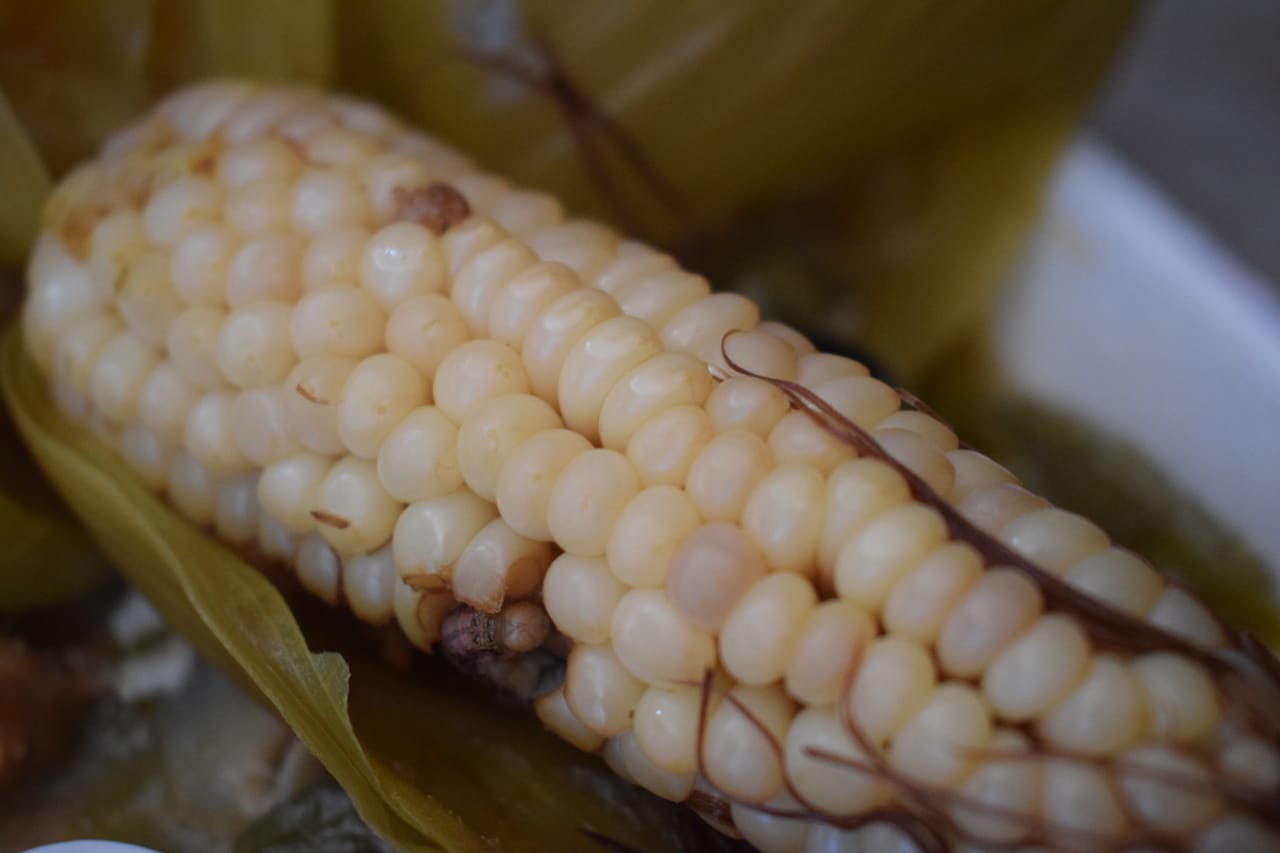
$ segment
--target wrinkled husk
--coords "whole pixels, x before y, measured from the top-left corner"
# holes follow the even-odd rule
[[[306,636],[282,595],[261,572],[186,522],[138,482],[118,459],[58,416],[21,344],[19,334],[11,327],[0,352],[0,381],[16,426],[51,483],[119,568],[198,649],[276,710],[347,791],[364,820],[399,850],[599,850],[585,832],[594,831],[634,850],[687,850],[681,836],[691,817],[617,780],[602,763],[550,737],[525,710],[500,706],[437,667],[430,677],[395,669],[343,631],[321,630],[315,638]],[[327,649],[313,653],[309,641]]]

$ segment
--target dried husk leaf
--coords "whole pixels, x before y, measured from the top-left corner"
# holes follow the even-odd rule
[[[627,128],[705,218],[716,221],[742,201],[774,188],[862,162],[903,142],[936,134],[978,115],[1031,103],[1079,105],[1098,79],[1132,13],[1133,3],[1096,0],[1064,4],[1043,0],[1021,3],[986,0],[956,5],[914,0],[887,4],[870,0],[760,0],[732,4],[653,0],[641,3],[575,4],[571,11],[551,0],[421,3],[414,0],[338,0],[339,79],[442,133],[482,161],[518,181],[555,188],[574,209],[607,212],[586,174],[572,132],[552,99],[484,63],[494,56],[537,67],[539,52],[550,51],[596,105]]]
[[[14,113],[4,92],[0,90],[0,185],[5,195],[0,206],[0,263],[14,261],[22,256],[32,241],[39,225],[39,212],[50,187],[49,177],[30,138]]]
[[[522,710],[497,707],[484,695],[439,672],[433,679],[391,669],[344,628],[322,627],[315,636],[306,636],[283,596],[261,572],[189,524],[134,479],[124,464],[57,414],[20,342],[20,334],[12,326],[0,351],[0,381],[17,429],[55,488],[118,567],[200,651],[275,709],[350,795],[362,818],[398,849],[407,851],[550,850],[600,849],[584,832],[596,831],[634,850],[683,849],[673,809],[613,779],[603,764],[556,741]]]

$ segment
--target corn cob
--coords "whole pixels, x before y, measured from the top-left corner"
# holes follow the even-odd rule
[[[516,655],[545,643],[550,625],[569,642],[562,684],[534,702],[542,723],[578,748],[600,752],[618,773],[768,851],[897,849],[904,831],[924,847],[1263,850],[1280,844],[1280,753],[1273,659],[1226,628],[1198,601],[1084,519],[1052,507],[854,360],[820,353],[794,329],[760,320],[754,304],[681,269],[670,257],[591,222],[568,219],[556,200],[483,173],[464,157],[366,104],[303,91],[214,82],[176,94],[64,180],[51,199],[30,268],[24,336],[63,413],[95,432],[194,523],[292,568],[304,588],[374,625],[397,624],[412,644],[429,651],[459,608],[494,616],[494,649]]]

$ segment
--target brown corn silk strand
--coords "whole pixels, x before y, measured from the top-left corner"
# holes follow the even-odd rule
[[[676,221],[684,233],[695,234],[700,230],[690,202],[643,149],[631,133],[593,99],[568,71],[546,32],[536,25],[530,27],[529,44],[537,56],[541,67],[533,67],[503,53],[468,54],[467,62],[521,84],[548,97],[559,111],[578,151],[588,177],[624,230],[634,236],[647,233],[614,176],[605,155],[611,151],[620,157],[623,165],[631,170],[642,185]]]
[[[793,407],[806,413],[816,424],[859,454],[887,464],[904,478],[914,499],[940,512],[952,539],[973,545],[987,566],[1002,565],[1021,571],[1041,589],[1050,608],[1076,616],[1094,640],[1106,648],[1133,653],[1173,650],[1205,666],[1217,679],[1227,698],[1248,705],[1252,721],[1274,738],[1280,722],[1280,661],[1250,633],[1224,630],[1234,645],[1221,653],[1196,645],[1147,622],[1140,621],[1080,592],[973,525],[917,475],[886,452],[874,438],[801,384],[754,373],[734,361],[726,349],[732,330],[721,341],[721,354],[732,371],[768,382],[786,394]],[[846,689],[838,708],[845,727],[870,760],[863,762],[821,749],[807,748],[809,756],[887,780],[925,811],[926,817],[905,809],[881,809],[853,819],[839,818],[808,810],[781,810],[749,803],[739,804],[774,816],[823,821],[834,826],[851,828],[879,820],[895,824],[924,851],[949,848],[948,835],[996,849],[1011,849],[1031,843],[1046,843],[1046,833],[1080,839],[1099,849],[1181,850],[1181,843],[1162,836],[1137,833],[1110,839],[1072,827],[1062,827],[1037,816],[1001,808],[946,789],[917,783],[894,772],[849,716]],[[1207,782],[1127,760],[1099,759],[1048,749],[1033,736],[1039,751],[1024,753],[985,752],[986,757],[1002,761],[1040,760],[1047,756],[1117,771],[1197,793],[1213,789],[1230,802],[1273,826],[1280,826],[1280,800],[1275,793],[1228,783],[1224,778]],[[938,804],[956,805],[1027,825],[1030,835],[1009,843],[974,837],[960,829]],[[703,680],[697,748],[700,772],[703,759],[703,740],[712,687],[710,671]],[[750,711],[732,697],[726,697],[777,752],[781,750],[774,737]],[[907,405],[935,417],[928,406],[907,392],[902,396]],[[788,781],[788,793],[803,803]]]
[[[954,428],[931,407],[923,400],[907,389],[895,385],[894,390],[908,408],[930,417],[955,432]],[[961,449],[974,450],[973,445],[956,435]]]

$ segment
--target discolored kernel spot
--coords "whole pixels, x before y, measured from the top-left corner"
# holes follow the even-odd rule
[[[436,182],[427,186],[409,190],[397,188],[395,195],[398,210],[397,221],[418,222],[438,235],[442,235],[471,215],[472,210],[465,197],[451,184]]]

